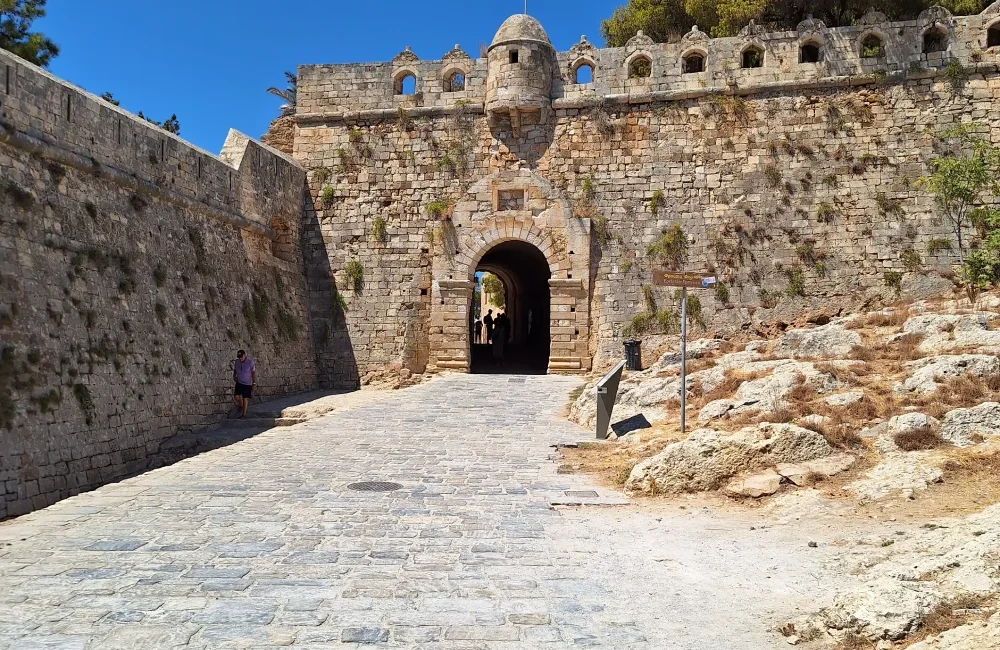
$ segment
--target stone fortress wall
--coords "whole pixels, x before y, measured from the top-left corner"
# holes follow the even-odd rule
[[[219,421],[231,406],[230,362],[239,346],[248,349],[259,365],[259,395],[276,396],[315,387],[316,375],[300,242],[305,172],[292,160],[232,131],[220,157],[208,153],[0,50],[0,461],[0,518],[20,514],[146,468],[165,440],[179,431]]]
[[[699,294],[707,327],[715,329],[745,328],[787,319],[810,308],[832,311],[892,296],[885,272],[902,272],[905,292],[946,287],[954,253],[940,246],[950,230],[935,217],[931,198],[913,182],[926,173],[941,129],[975,121],[1000,144],[1000,46],[1000,2],[978,15],[957,18],[937,7],[913,21],[891,22],[873,12],[853,27],[831,28],[809,19],[793,31],[766,34],[752,24],[734,38],[711,39],[695,28],[677,44],[656,44],[640,33],[623,48],[598,49],[584,39],[568,52],[555,53],[538,23],[525,16],[514,16],[501,28],[486,58],[473,59],[456,48],[439,60],[421,61],[408,48],[389,63],[300,67],[294,157],[308,169],[315,206],[312,243],[330,252],[330,266],[349,303],[348,322],[362,376],[389,365],[421,370],[468,367],[463,320],[468,275],[481,251],[505,237],[543,242],[553,279],[553,370],[587,369],[620,357],[622,327],[646,308],[651,265],[645,250],[673,223],[680,223],[693,242],[690,268],[718,274],[727,290]],[[360,261],[372,286],[356,293],[346,286],[343,270],[350,261]],[[535,200],[512,212],[496,197],[523,190]],[[677,307],[674,292],[653,288],[659,309]],[[745,52],[758,48],[761,67],[742,67]],[[593,82],[574,84],[582,65],[593,66]],[[444,202],[452,210],[443,222],[430,208]],[[464,89],[446,85],[455,71],[464,73]],[[401,81],[414,75],[416,92],[403,95]],[[382,241],[371,237],[376,221],[386,229]],[[637,77],[644,59],[650,75]]]

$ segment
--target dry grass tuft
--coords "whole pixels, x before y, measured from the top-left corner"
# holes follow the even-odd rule
[[[876,645],[865,637],[852,632],[847,632],[844,637],[840,640],[834,648],[834,650],[872,650]]]
[[[928,395],[915,395],[907,397],[901,405],[919,407],[924,413],[939,419],[952,409],[976,406],[984,402],[1000,399],[1000,373],[978,378],[965,375],[948,379],[940,383],[936,391]]]
[[[836,379],[838,383],[846,385],[861,385],[862,379],[868,375],[866,364],[836,364],[829,362],[816,362],[813,367],[818,371],[831,375]]]
[[[922,427],[919,429],[902,432],[895,434],[893,438],[895,444],[901,449],[905,451],[916,451],[934,449],[942,446],[946,443],[942,438],[928,427]]]
[[[921,626],[917,633],[907,638],[904,647],[917,643],[928,638],[956,628],[982,617],[982,609],[987,603],[986,599],[970,594],[961,594],[950,599],[939,603],[924,616]]]
[[[860,450],[865,448],[864,440],[859,436],[855,427],[849,424],[837,424],[828,422],[818,423],[803,423],[804,428],[810,429],[822,435],[832,447],[848,450]]]

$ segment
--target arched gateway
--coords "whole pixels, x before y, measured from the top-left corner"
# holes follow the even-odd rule
[[[469,321],[470,308],[477,269],[498,272],[513,293],[511,306],[515,345],[529,346],[546,354],[548,372],[580,372],[590,370],[589,331],[590,220],[573,218],[567,201],[541,177],[527,170],[498,172],[474,184],[456,205],[450,217],[439,224],[432,261],[432,291],[428,370],[470,370],[472,360]],[[531,310],[531,329],[529,333],[527,312]]]

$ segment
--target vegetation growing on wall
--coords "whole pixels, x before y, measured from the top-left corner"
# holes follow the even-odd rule
[[[661,234],[659,238],[647,247],[647,256],[653,261],[664,265],[670,269],[675,270],[682,268],[688,257],[689,249],[689,243],[688,238],[679,224],[674,224]]]
[[[364,268],[360,260],[352,259],[345,266],[344,273],[347,284],[352,288],[355,293],[359,293],[363,290],[364,282]]]

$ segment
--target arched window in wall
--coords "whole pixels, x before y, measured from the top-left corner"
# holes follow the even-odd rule
[[[885,56],[884,44],[882,38],[875,34],[868,34],[863,40],[861,46],[861,58],[881,58]]]
[[[940,27],[932,27],[925,32],[923,38],[923,53],[928,54],[947,51],[948,46],[948,37],[946,32]]]
[[[578,84],[588,84],[592,82],[594,77],[594,68],[592,64],[588,62],[583,62],[576,65],[573,70],[573,83]]]
[[[416,78],[414,74],[408,71],[403,71],[397,75],[394,84],[394,95],[413,95],[416,91]]]
[[[682,60],[682,74],[689,74],[705,72],[705,55],[698,52],[694,52],[684,56]]]
[[[813,42],[807,42],[800,47],[800,63],[818,63],[822,61],[822,50],[820,44]]]
[[[464,91],[466,82],[465,77],[465,73],[461,70],[457,70],[446,73],[444,84],[444,92],[455,92]]]
[[[652,63],[649,57],[640,55],[632,59],[628,66],[628,75],[630,79],[646,78],[651,77]]]
[[[990,25],[987,31],[986,47],[990,48],[993,47],[1000,47],[1000,20]]]
[[[764,53],[762,49],[756,46],[750,46],[743,51],[741,59],[741,65],[743,69],[756,68],[761,68],[763,65],[764,57]]]

